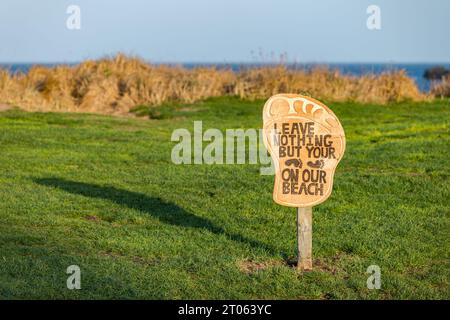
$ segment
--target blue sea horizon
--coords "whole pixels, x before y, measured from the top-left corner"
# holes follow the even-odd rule
[[[384,72],[403,70],[417,83],[419,89],[424,92],[428,92],[431,86],[431,82],[423,77],[426,70],[435,66],[442,66],[450,70],[450,63],[286,63],[285,66],[291,69],[298,69],[309,70],[315,67],[321,66],[325,66],[331,69],[339,70],[342,74],[349,75],[360,76],[370,74],[380,74]],[[248,68],[252,68],[264,66],[273,66],[278,64],[264,63],[153,63],[164,65],[175,65],[182,66],[188,69],[199,67],[208,67],[227,68],[236,71]],[[12,73],[21,72],[26,73],[34,65],[40,65],[48,67],[53,67],[59,65],[75,65],[79,63],[0,63],[0,68],[7,69]]]

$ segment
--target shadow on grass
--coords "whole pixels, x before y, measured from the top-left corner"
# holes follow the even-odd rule
[[[276,250],[270,246],[260,242],[235,234],[230,234],[207,219],[195,215],[186,211],[175,204],[166,202],[160,198],[148,196],[144,194],[116,188],[111,186],[104,186],[73,181],[57,178],[42,178],[33,180],[40,185],[55,187],[71,193],[93,198],[107,199],[121,205],[149,214],[165,223],[182,227],[204,229],[215,234],[222,234],[234,241],[249,245],[254,248],[263,249],[272,254],[276,254]]]

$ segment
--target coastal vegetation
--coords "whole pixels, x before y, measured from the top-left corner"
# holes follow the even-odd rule
[[[12,73],[4,69],[0,70],[0,103],[18,107],[28,111],[85,112],[107,114],[127,114],[138,106],[156,107],[168,103],[194,103],[211,97],[234,96],[247,100],[264,99],[274,94],[286,92],[298,93],[329,101],[385,104],[394,102],[419,101],[426,101],[436,97],[447,96],[449,87],[436,87],[430,95],[421,92],[414,81],[403,71],[393,71],[380,74],[369,74],[361,76],[343,75],[339,71],[323,67],[316,67],[311,70],[299,69],[291,69],[282,64],[274,66],[264,66],[253,68],[243,68],[238,71],[224,68],[200,67],[189,69],[180,66],[156,65],[148,63],[140,59],[120,54],[114,57],[97,60],[88,60],[76,65],[59,65],[52,67],[34,66],[26,73]]]

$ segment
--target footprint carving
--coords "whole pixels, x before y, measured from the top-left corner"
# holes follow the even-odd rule
[[[316,205],[326,200],[331,193],[335,169],[344,154],[346,144],[344,130],[335,114],[324,104],[312,98],[295,94],[279,94],[270,98],[265,104],[263,110],[263,131],[264,143],[272,158],[275,166],[275,182],[273,196],[275,202],[283,205],[295,207],[304,207]]]
[[[289,159],[285,161],[285,165],[287,166],[291,166],[294,165],[292,166],[300,168],[302,167],[302,163],[301,159]]]
[[[311,161],[308,161],[307,164],[309,167],[314,168],[322,169],[323,168],[325,164],[324,160],[316,160],[315,162]]]

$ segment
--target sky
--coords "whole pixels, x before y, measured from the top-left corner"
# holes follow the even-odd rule
[[[0,62],[6,63],[57,62],[77,62],[88,58],[93,59],[122,52],[138,56],[153,62],[210,62],[221,63],[244,62],[278,62],[281,55],[286,55],[285,62],[347,63],[352,62],[368,63],[373,62],[403,63],[422,62],[429,63],[450,62],[450,0],[69,0],[0,0]],[[370,15],[366,11],[369,5],[377,5],[380,9],[380,30],[370,30],[366,23]],[[66,22],[72,16],[66,12],[69,5],[77,5],[80,9],[80,29],[69,29]]]

